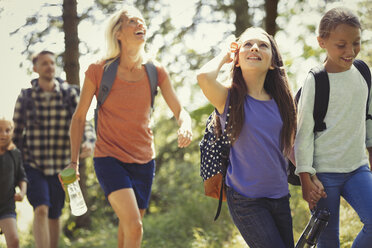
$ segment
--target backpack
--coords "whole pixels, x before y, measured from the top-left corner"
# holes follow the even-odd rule
[[[60,88],[62,95],[63,108],[67,109],[69,118],[71,119],[73,114],[74,114],[77,104],[75,100],[75,94],[72,93],[72,91],[76,91],[78,95],[80,92],[80,88],[76,85],[68,84],[67,83],[68,87],[64,87],[63,85],[65,81],[58,77],[54,78],[60,83],[61,87]],[[30,117],[32,118],[36,118],[36,109],[34,99],[32,98],[32,94],[33,88],[22,89],[23,94],[21,95],[25,96],[22,101],[21,104],[21,108],[24,115],[24,116],[28,116],[26,114],[26,110],[31,111]],[[34,86],[38,83],[38,79],[33,79],[31,82],[32,86]]]
[[[17,172],[18,166],[17,166],[20,162],[20,161],[15,159],[19,157],[19,154],[16,154],[16,150],[14,148],[13,150],[9,150],[9,153],[13,163],[14,163],[14,178],[15,182],[17,181],[17,177],[18,171]],[[17,186],[16,184],[13,186]]]
[[[104,71],[98,93],[97,100],[97,104],[94,113],[95,129],[97,133],[98,116],[98,112],[100,108],[103,104],[109,94],[113,84],[116,77],[117,72],[119,63],[119,59],[117,58],[110,64],[104,69]],[[157,94],[158,79],[158,75],[156,67],[152,62],[147,62],[145,65],[144,64],[149,81],[151,92],[151,108],[153,112],[154,99]]]
[[[227,111],[227,115],[224,129],[220,136],[216,138],[215,129],[216,127],[214,121],[216,113],[215,109],[207,120],[204,135],[199,144],[200,152],[200,176],[202,177],[204,184],[205,195],[218,199],[219,199],[219,202],[216,214],[214,220],[217,220],[221,211],[222,201],[226,201],[225,184],[225,178],[229,161],[229,156],[231,143],[228,132],[228,124],[231,106],[229,104]]]
[[[314,125],[314,133],[317,132],[323,131],[328,127],[324,121],[327,112],[329,99],[329,94],[330,90],[329,81],[328,75],[324,67],[319,66],[314,68],[309,71],[314,75],[315,81],[315,94],[313,115],[315,124]],[[361,73],[367,84],[368,90],[368,96],[366,106],[366,120],[372,120],[372,116],[368,113],[369,111],[369,98],[371,86],[371,72],[367,64],[361,60],[356,60],[352,63],[359,71]],[[301,185],[299,178],[294,172],[296,167],[289,161],[289,169],[288,182],[294,185]],[[295,99],[296,107],[300,98],[302,88],[300,88],[296,94]]]

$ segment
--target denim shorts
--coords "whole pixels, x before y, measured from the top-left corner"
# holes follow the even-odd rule
[[[61,215],[65,200],[65,194],[57,175],[49,176],[44,175],[41,171],[34,168],[27,164],[24,165],[24,166],[28,181],[27,194],[28,200],[34,209],[41,205],[45,205],[49,206],[48,218],[53,219],[58,219]]]
[[[148,208],[150,198],[153,179],[155,175],[155,161],[153,160],[145,164],[127,163],[122,162],[115,158],[109,157],[96,157],[94,160],[94,165],[97,178],[104,192],[106,197],[108,197],[110,193],[125,188],[132,188],[134,191],[139,209],[144,209]]]

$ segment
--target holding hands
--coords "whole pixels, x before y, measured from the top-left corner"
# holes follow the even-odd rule
[[[314,209],[318,201],[322,198],[326,198],[327,196],[326,192],[324,190],[323,184],[322,184],[315,174],[311,176],[307,173],[306,174],[308,175],[304,176],[302,175],[301,177],[302,191],[304,200],[308,202],[310,210]],[[300,173],[300,175],[304,174],[306,173]]]

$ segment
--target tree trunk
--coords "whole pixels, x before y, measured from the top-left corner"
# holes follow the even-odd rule
[[[65,41],[64,64],[64,70],[66,73],[66,78],[67,82],[72,83],[70,84],[80,85],[79,74],[79,68],[80,70],[79,62],[79,48],[78,27],[79,19],[77,15],[77,4],[76,0],[63,0],[63,16],[62,14],[63,21],[63,29],[65,36]]]
[[[246,0],[235,0],[233,4],[233,9],[236,15],[235,22],[235,24],[234,22],[236,28],[235,33],[235,37],[239,37],[245,30],[246,29],[251,26],[251,18],[249,14],[248,13],[249,6],[248,5],[248,1]]]
[[[80,67],[79,62],[79,45],[78,30],[79,18],[77,14],[77,0],[63,0],[63,29],[65,36],[64,68],[66,75],[66,80],[71,84],[80,85],[79,74]],[[79,162],[80,182],[80,186],[85,199],[86,201],[88,196],[86,184],[87,179],[86,172],[86,160],[82,158]],[[89,227],[91,222],[90,217],[89,211],[87,213],[81,216],[76,217],[76,228]],[[89,210],[89,204],[87,209]]]
[[[276,19],[278,15],[277,10],[277,8],[279,0],[266,0],[265,3],[265,10],[266,14],[265,23],[265,28],[268,33],[273,36],[275,36],[277,30]]]

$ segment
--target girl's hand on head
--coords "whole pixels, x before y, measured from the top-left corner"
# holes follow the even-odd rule
[[[236,52],[237,52],[238,48],[238,43],[234,42],[231,42],[226,50],[221,52],[224,57],[223,58],[224,63],[230,63],[234,61],[234,57]]]
[[[233,56],[232,58],[233,54],[232,53],[228,51],[225,55],[224,59],[224,63],[228,64],[229,63],[233,62]]]
[[[220,56],[223,57],[223,62],[227,64],[233,62],[235,50],[239,47],[236,45],[239,45],[235,42],[236,40],[236,39],[234,35],[231,35],[227,37],[224,42],[220,43],[219,48],[221,52],[220,51]],[[236,47],[235,49],[231,49],[234,47]]]
[[[178,147],[182,148],[186,147],[191,143],[193,134],[191,128],[183,128],[182,126],[178,129],[177,133],[178,137]]]

